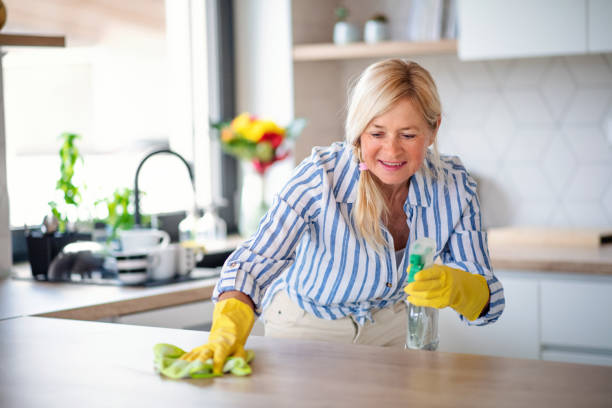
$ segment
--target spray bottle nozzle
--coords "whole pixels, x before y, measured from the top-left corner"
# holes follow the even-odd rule
[[[408,283],[414,282],[414,278],[415,274],[422,270],[424,265],[423,264],[423,259],[421,255],[422,254],[411,254],[409,258],[410,266],[408,279]]]

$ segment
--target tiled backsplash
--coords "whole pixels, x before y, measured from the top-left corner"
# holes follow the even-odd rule
[[[443,124],[439,136],[439,145],[443,153],[459,155],[479,182],[484,222],[487,227],[514,225],[558,226],[567,227],[612,227],[612,54],[503,60],[477,62],[462,62],[451,56],[420,58],[416,60],[430,70],[438,85],[444,108]]]

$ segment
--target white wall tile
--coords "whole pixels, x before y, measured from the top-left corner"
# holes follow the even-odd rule
[[[567,213],[571,226],[591,228],[607,228],[612,227],[612,223],[608,218],[600,201],[577,201],[573,202],[569,202],[563,203],[567,209]]]
[[[579,85],[612,85],[612,70],[605,58],[601,55],[585,55],[581,56],[570,56],[565,58],[568,66],[573,76]]]
[[[550,225],[556,202],[552,197],[544,200],[538,199],[537,200],[533,199],[532,200],[526,199],[519,202],[515,211],[515,221],[518,225],[541,226]]]
[[[488,116],[484,122],[484,129],[486,133],[488,141],[492,149],[500,159],[502,157],[514,139],[514,135],[516,131],[515,121],[510,111],[505,102],[502,98],[498,98],[494,103],[492,108]]]
[[[612,178],[612,163],[607,164],[586,164],[579,165],[572,178],[568,186],[566,193],[567,201],[586,201],[599,202],[602,198],[604,193]]]
[[[604,131],[606,140],[608,146],[612,146],[612,102],[610,106],[608,109],[607,113],[602,122],[602,127]]]
[[[612,97],[612,88],[602,89],[578,89],[572,97],[567,111],[562,118],[562,123],[583,124],[588,124],[593,122],[597,122],[602,119]]]
[[[556,197],[555,191],[551,186],[548,178],[537,163],[527,162],[520,163],[507,163],[507,171],[517,188],[522,200],[548,200]]]
[[[487,91],[463,91],[457,99],[454,105],[447,112],[450,121],[453,127],[471,127],[480,126],[489,114],[495,100],[499,98],[497,92]]]
[[[457,155],[465,161],[468,162],[471,160],[489,160],[493,157],[494,153],[489,146],[486,136],[483,130],[479,128],[461,128],[451,132],[450,144],[452,151],[448,152],[454,155]]]
[[[603,206],[605,211],[608,218],[608,222],[612,223],[612,180],[610,180],[608,187],[607,187],[602,199]]]
[[[556,202],[553,206],[551,217],[549,220],[549,225],[553,227],[559,227],[559,228],[563,227],[567,228],[572,226],[570,219],[566,211],[562,202]]]
[[[608,163],[612,163],[612,145],[607,143],[605,135],[600,126],[585,126],[567,125],[562,128],[562,134],[573,152],[579,163],[593,163],[597,162]]]
[[[509,88],[516,89],[537,87],[541,82],[546,71],[552,62],[550,58],[527,58],[518,60],[511,70],[508,73],[503,82],[503,88]]]
[[[540,93],[536,90],[506,90],[504,94],[518,123],[527,124],[551,124],[554,120],[549,109]]]
[[[484,225],[488,227],[510,225],[542,225],[588,227],[605,227],[612,223],[612,54],[564,57],[504,60],[465,63],[451,57],[430,57],[423,60],[431,67],[434,78],[439,80],[444,106],[443,127],[439,135],[441,149],[444,153],[458,155],[478,180]]]
[[[552,124],[542,126],[523,126],[516,130],[513,136],[512,143],[510,143],[508,148],[505,152],[505,159],[511,161],[533,161],[540,160],[543,154],[550,145],[557,132]]]
[[[486,61],[486,65],[491,73],[496,82],[499,86],[503,86],[508,76],[512,70],[514,66],[519,60],[506,60],[498,60]]]
[[[566,191],[567,186],[577,167],[576,160],[564,138],[560,137],[556,137],[551,141],[550,145],[543,155],[541,165],[544,172],[547,176],[551,187],[558,193],[562,193]]]
[[[482,90],[484,89],[488,90],[497,88],[496,82],[484,62],[459,62],[452,65],[452,68],[455,72],[461,86],[464,90]]]
[[[549,107],[554,118],[559,119],[565,111],[576,88],[575,83],[566,66],[562,59],[558,58],[553,62],[546,73],[542,81],[541,86],[542,93]]]

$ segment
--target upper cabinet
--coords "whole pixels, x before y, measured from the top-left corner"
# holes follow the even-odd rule
[[[608,52],[612,50],[612,2],[605,0],[459,0],[459,17],[460,35],[458,47],[459,57],[463,60],[581,54],[592,52]]]
[[[587,2],[588,12],[588,52],[612,52],[612,1],[608,0],[590,0]]]

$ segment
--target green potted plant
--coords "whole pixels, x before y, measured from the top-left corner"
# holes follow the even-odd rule
[[[60,164],[60,176],[56,184],[56,189],[62,196],[64,202],[52,201],[48,202],[51,213],[45,217],[40,231],[27,231],[26,238],[28,250],[28,255],[34,277],[38,279],[46,279],[48,266],[55,256],[69,243],[78,240],[86,240],[91,239],[91,234],[76,232],[74,225],[78,208],[82,200],[81,188],[75,184],[74,178],[76,165],[79,161],[83,164],[83,158],[75,142],[81,138],[78,134],[65,132],[60,135],[61,145],[59,150]]]
[[[97,200],[95,206],[104,205],[107,215],[105,218],[100,218],[95,220],[95,224],[103,224],[105,227],[106,242],[108,243],[117,238],[117,232],[120,230],[128,230],[133,228],[135,224],[135,219],[133,210],[134,204],[134,191],[129,188],[121,188],[115,190],[113,194],[109,197]],[[141,223],[148,226],[151,217],[142,215]],[[145,195],[144,191],[139,194]]]
[[[358,42],[360,40],[359,31],[357,27],[353,24],[347,21],[349,13],[347,8],[343,6],[339,6],[335,9],[336,21],[334,26],[333,35],[333,42],[337,45],[342,45],[354,42]]]
[[[388,21],[386,16],[382,14],[376,14],[369,19],[365,24],[364,29],[364,41],[367,43],[375,43],[383,41],[387,41],[389,38],[389,34]]]

